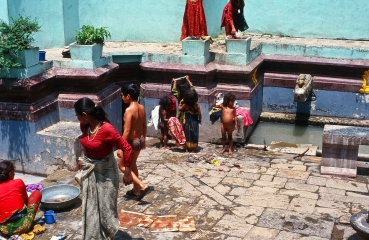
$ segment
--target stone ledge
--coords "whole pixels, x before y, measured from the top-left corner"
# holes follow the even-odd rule
[[[326,124],[339,125],[354,126],[365,127],[369,125],[369,120],[364,120],[344,118],[317,116],[301,115],[285,113],[262,112],[260,116],[260,121],[268,122],[272,122],[287,123],[294,124],[297,122],[304,122],[306,125],[323,126]]]
[[[329,77],[317,76],[313,76],[313,89],[325,90],[329,90],[349,92],[359,92],[359,90],[362,86],[362,79],[346,79]],[[296,84],[296,80],[300,74],[285,74],[281,73],[265,72],[264,75],[264,86],[281,87],[294,88]]]

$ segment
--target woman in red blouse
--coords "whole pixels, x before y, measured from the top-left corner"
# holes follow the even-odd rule
[[[119,158],[120,164],[124,165],[124,182],[128,183],[132,183],[132,174],[130,168],[132,159],[131,156],[132,150],[130,145],[120,135],[110,123],[106,117],[106,113],[101,106],[95,106],[95,104],[90,98],[80,98],[74,105],[75,112],[80,124],[82,135],[80,139],[83,151],[83,157],[79,158],[78,165],[78,169],[82,171],[82,177],[81,181],[83,194],[82,207],[82,214],[83,218],[82,222],[83,230],[82,239],[113,239],[119,228],[119,222],[117,208],[117,198],[119,186],[119,174],[117,162],[114,156],[113,148],[121,150],[123,157]]]
[[[235,35],[238,30],[243,31],[247,30],[249,28],[244,17],[244,7],[245,5],[244,0],[230,0],[226,5],[223,10],[223,12],[221,22],[221,28],[225,27],[226,36],[228,37],[235,38]]]
[[[180,38],[181,41],[185,38],[189,36],[193,36],[197,37],[206,36],[208,35],[205,15],[202,3],[202,0],[186,0],[186,5],[183,19],[182,30],[182,34]]]
[[[28,197],[26,190],[26,187],[22,179],[14,179],[15,173],[15,168],[13,162],[7,160],[0,162],[0,234],[8,237],[12,235],[19,235],[28,232],[32,226],[34,218],[38,209],[42,197],[40,191],[36,190]]]

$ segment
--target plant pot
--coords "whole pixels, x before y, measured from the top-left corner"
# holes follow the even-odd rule
[[[246,39],[225,39],[226,47],[226,52],[229,53],[235,53],[248,54],[250,49],[251,43],[251,39],[250,37]]]
[[[79,45],[75,43],[71,43],[73,44],[70,44],[70,52],[72,60],[87,61],[95,61],[101,58],[102,56],[103,45],[102,44],[84,45]]]
[[[198,39],[194,39],[190,37],[188,37],[182,40],[182,52],[184,55],[203,56],[209,54],[210,44],[210,39],[208,39],[204,40],[200,38]]]
[[[31,47],[31,48],[24,50],[18,53],[17,62],[21,63],[23,67],[24,68],[28,68],[35,65],[39,63],[39,48],[37,47]]]

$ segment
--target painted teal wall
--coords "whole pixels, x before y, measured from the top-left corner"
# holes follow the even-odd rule
[[[80,28],[79,23],[79,1],[73,0],[63,0],[63,17],[64,22],[63,27],[64,25],[64,45],[67,45],[75,41],[75,39],[76,31]]]
[[[93,23],[96,26],[107,26],[112,35],[112,41],[119,41],[148,42],[175,42],[180,40],[182,23],[186,0],[175,1],[161,0],[152,1],[144,0],[127,1],[117,0],[106,0],[102,2],[101,0],[80,0],[80,24],[89,24]],[[216,36],[221,32],[220,27],[220,23],[223,6],[226,4],[227,0],[203,0],[203,4],[207,20],[208,33]]]
[[[369,7],[367,0],[300,0],[296,1],[288,0],[245,0],[245,17],[250,28],[248,31],[275,35],[284,35],[298,37],[329,38],[360,39],[369,39],[369,33],[368,29],[369,23],[368,13]]]
[[[18,16],[18,14],[37,17],[42,27],[42,32],[35,35],[35,44],[42,48],[61,47],[74,41],[75,31],[83,24],[93,23],[96,27],[105,26],[112,34],[112,41],[155,42],[175,42],[179,40],[185,4],[186,0],[158,0],[154,1],[144,0],[127,1],[117,0],[23,0],[0,0],[0,18],[6,20]],[[297,1],[275,0],[246,0],[245,16],[250,28],[246,31],[265,34],[282,35],[297,37],[360,39],[369,39],[369,18],[366,17],[369,7],[366,0],[301,0]],[[228,0],[203,0],[209,34],[214,37],[225,31],[220,29],[220,21],[223,7]]]
[[[8,13],[8,0],[0,0],[0,19],[4,20],[4,21],[8,22],[9,18]]]
[[[9,17],[17,18],[20,15],[26,16],[30,16],[33,18],[37,17],[38,21],[41,26],[41,32],[35,33],[35,41],[33,45],[38,46],[41,48],[60,47],[64,45],[64,31],[63,16],[62,1],[60,0],[55,1],[43,0],[8,0]]]

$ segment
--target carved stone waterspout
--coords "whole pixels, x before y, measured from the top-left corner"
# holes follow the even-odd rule
[[[306,102],[312,90],[313,77],[311,75],[307,74],[300,74],[296,81],[296,84],[294,92],[294,101],[297,102]]]

